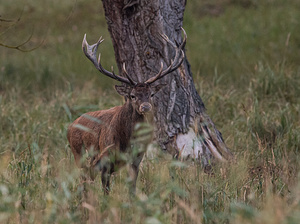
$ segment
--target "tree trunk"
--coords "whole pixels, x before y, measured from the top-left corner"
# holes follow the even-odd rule
[[[182,43],[182,35],[181,30],[186,0],[102,0],[109,31],[111,36],[115,52],[115,57],[120,72],[124,61],[128,72],[137,82],[142,82],[155,75],[160,68],[161,60],[164,64],[164,68],[168,66],[175,53],[174,49],[164,41],[160,34],[166,34],[173,42]],[[189,64],[186,57],[181,66],[175,71],[158,81],[158,82],[167,84],[165,88],[156,96],[154,104],[155,108],[154,115],[156,140],[161,148],[168,151],[174,156],[183,158],[190,157],[200,159],[205,168],[210,165],[212,157],[224,162],[233,156],[224,143],[221,133],[216,129],[214,124],[205,111],[205,107],[200,97],[195,88]]]

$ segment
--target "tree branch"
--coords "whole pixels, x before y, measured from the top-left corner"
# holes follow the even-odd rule
[[[44,43],[45,39],[42,40],[40,44],[38,44],[38,46],[28,49],[24,49],[23,46],[27,44],[31,39],[33,35],[33,30],[32,32],[28,38],[23,42],[21,44],[15,45],[10,45],[0,42],[0,46],[7,48],[12,49],[18,50],[22,52],[30,52],[37,49],[38,48]],[[23,13],[23,10],[20,16],[19,16],[17,20],[7,19],[0,18],[0,22],[7,23],[12,23],[14,24],[10,24],[0,35],[1,36],[7,32],[20,21]]]

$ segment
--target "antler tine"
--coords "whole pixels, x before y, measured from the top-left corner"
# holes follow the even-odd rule
[[[154,82],[159,78],[162,73],[163,69],[163,62],[161,62],[161,66],[160,70],[156,76],[152,77],[145,82],[146,83],[150,84]]]
[[[181,27],[182,33],[183,31],[183,37],[184,35],[183,40],[179,48],[182,49],[184,48],[186,43],[187,37],[186,31],[182,28],[184,27]]]
[[[136,82],[132,79],[131,78],[128,73],[125,66],[125,64],[124,62],[122,68],[125,75],[132,85],[136,85],[138,83]]]
[[[146,83],[150,84],[154,82],[159,79],[163,78],[166,75],[172,72],[178,68],[182,63],[185,55],[183,50],[186,43],[187,36],[185,30],[181,27],[182,32],[183,30],[184,37],[182,43],[178,46],[168,38],[168,36],[164,34],[160,34],[161,37],[168,43],[173,47],[175,48],[175,55],[174,60],[171,60],[171,64],[164,70],[160,69],[159,73],[153,77],[147,80]]]
[[[178,60],[177,58],[173,61],[172,59],[171,61],[171,65],[165,70],[164,70],[159,78],[159,79],[172,72],[178,68],[182,63],[185,56],[185,54],[183,50],[180,50],[181,54],[181,56]],[[175,62],[178,61],[177,63]]]
[[[101,64],[101,54],[99,54],[99,57],[97,61],[97,55],[96,57],[98,47],[104,40],[101,36],[97,42],[98,43],[92,44],[94,45],[89,45],[86,39],[86,34],[85,34],[83,39],[82,46],[83,51],[86,56],[94,65],[101,73],[109,77],[119,81],[127,84],[132,85],[132,82],[128,79],[117,75],[113,72],[110,72],[103,68]]]

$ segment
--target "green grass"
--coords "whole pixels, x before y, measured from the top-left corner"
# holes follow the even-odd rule
[[[187,165],[171,161],[161,156],[156,159],[143,161],[138,181],[137,199],[129,200],[126,168],[119,172],[113,178],[111,195],[107,198],[103,194],[99,177],[90,185],[91,211],[91,222],[99,219],[103,223],[294,223],[300,223],[300,184],[299,180],[300,112],[300,3],[296,0],[268,0],[264,1],[246,0],[227,1],[223,0],[203,1],[189,0],[186,8],[184,26],[188,35],[187,56],[192,68],[196,87],[206,106],[208,113],[222,133],[227,144],[236,155],[237,162],[226,166],[217,165],[213,176],[207,176],[197,164]],[[32,34],[31,40],[22,47],[28,49],[43,44],[37,49],[27,53],[1,47],[0,60],[0,223],[80,223],[82,212],[80,208],[81,192],[79,181],[79,171],[76,166],[66,138],[66,129],[69,123],[85,112],[120,105],[123,101],[114,91],[112,81],[99,75],[81,51],[81,42],[85,32],[89,42],[95,42],[101,34],[106,40],[101,48],[105,68],[115,64],[114,54],[104,17],[101,1],[89,0],[45,1],[41,3],[17,0],[12,5],[9,0],[0,5],[1,19],[10,19],[16,22],[0,23],[0,42],[9,45],[16,45],[23,42]],[[218,16],[203,15],[209,3],[222,8]],[[170,169],[176,177],[173,182],[170,178]]]

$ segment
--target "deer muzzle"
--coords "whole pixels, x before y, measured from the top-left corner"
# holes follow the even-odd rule
[[[151,111],[152,109],[152,105],[150,103],[144,102],[146,103],[142,103],[139,108],[139,112],[142,114],[144,114]]]

